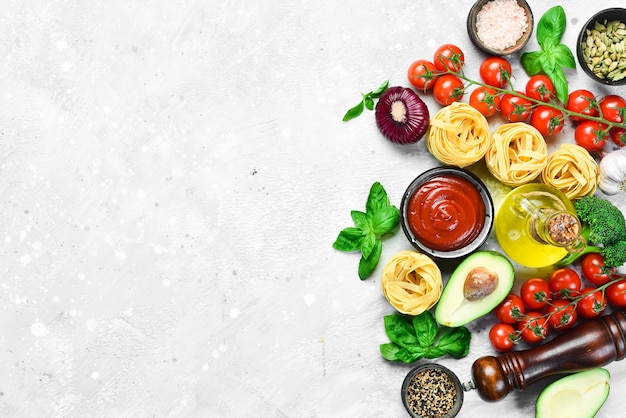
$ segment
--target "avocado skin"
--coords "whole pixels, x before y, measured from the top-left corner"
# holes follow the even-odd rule
[[[510,292],[514,283],[515,270],[509,259],[501,253],[493,250],[483,250],[472,253],[468,256],[457,266],[448,279],[441,296],[435,308],[435,318],[440,325],[451,327],[457,327],[465,325],[491,312]],[[476,267],[482,267],[495,271],[498,276],[498,283],[493,292],[481,299],[472,301],[465,299],[463,292],[465,280],[469,272]]]
[[[595,368],[569,375],[556,380],[544,388],[539,395],[535,407],[535,418],[557,418],[561,417],[578,418],[593,418],[603,405],[608,397],[610,390],[609,382],[610,376],[609,371],[603,368]]]

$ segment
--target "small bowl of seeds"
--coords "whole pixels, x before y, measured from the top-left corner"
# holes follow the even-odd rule
[[[407,411],[412,418],[421,418],[432,417],[451,418],[456,416],[460,410],[464,399],[463,387],[459,379],[451,370],[437,363],[424,363],[412,369],[405,378],[401,389],[402,400]]]
[[[577,45],[577,58],[583,70],[593,79],[598,82],[609,85],[620,85],[626,83],[626,8],[611,8],[600,11],[590,18],[584,26],[579,35]]]

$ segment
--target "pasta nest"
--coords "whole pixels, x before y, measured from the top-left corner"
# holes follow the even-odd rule
[[[541,133],[535,128],[523,122],[516,122],[500,125],[492,134],[492,144],[485,156],[488,169],[497,179],[506,185],[514,187],[527,183],[538,177],[547,163],[548,156],[547,145]]]
[[[410,315],[417,315],[433,307],[439,299],[443,290],[442,274],[436,263],[428,256],[420,252],[409,250],[404,250],[395,254],[385,266],[382,272],[382,290],[383,294],[390,304],[399,312]]]
[[[431,119],[426,139],[427,148],[436,159],[445,164],[457,166],[461,168],[471,165],[483,158],[491,143],[488,121],[482,114],[468,104],[460,102],[455,102],[438,111]]]
[[[587,150],[576,144],[565,143],[560,145],[560,147],[549,155],[547,164],[541,173],[540,180],[544,183],[554,187],[561,191],[568,199],[573,200],[595,193],[598,184],[599,166]]]

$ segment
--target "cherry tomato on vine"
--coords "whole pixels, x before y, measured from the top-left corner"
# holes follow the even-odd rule
[[[590,253],[585,255],[584,255],[581,261],[581,271],[584,278],[591,283],[597,286],[604,284],[612,280],[605,270],[604,261],[604,257],[598,253]]]
[[[456,76],[451,74],[445,74],[438,77],[433,87],[433,96],[436,102],[443,106],[446,106],[454,102],[461,100],[464,94],[464,85],[462,80]]]
[[[608,302],[614,307],[623,309],[626,308],[626,279],[622,279],[608,286],[605,290],[605,296]]]
[[[626,129],[614,127],[610,129],[609,135],[612,141],[612,142],[621,147],[624,147],[626,144]]]
[[[548,327],[546,323],[546,318],[541,313],[532,311],[534,312],[528,312],[522,321],[518,322],[517,327],[518,331],[520,331],[522,339],[527,342],[533,344],[540,342],[548,335]]]
[[[489,339],[491,344],[493,348],[501,352],[505,352],[510,350],[516,344],[519,339],[518,334],[513,326],[509,324],[503,323],[497,323],[492,326],[489,332]]]
[[[586,120],[579,123],[574,132],[574,137],[576,144],[586,149],[587,151],[592,152],[599,151],[603,149],[607,141],[608,133],[603,125],[596,121]]]
[[[494,56],[490,56],[483,60],[479,68],[479,74],[484,83],[494,87],[498,87],[501,88],[507,85],[512,73],[511,65],[505,58]]]
[[[421,91],[425,92],[431,89],[437,77],[438,72],[434,64],[430,61],[421,59],[414,62],[410,65],[407,74],[408,80],[412,86]]]
[[[525,91],[527,96],[536,100],[544,102],[548,102],[555,97],[555,90],[554,86],[552,82],[548,76],[542,74],[538,74],[530,77],[526,85]]]
[[[588,319],[595,318],[601,315],[605,310],[607,305],[607,301],[602,291],[591,287],[586,287],[581,290],[582,298],[577,302],[576,311],[580,317]]]
[[[479,86],[473,90],[470,96],[469,104],[486,117],[494,115],[500,108],[500,97],[495,89]]]
[[[530,278],[523,283],[520,290],[520,295],[525,305],[530,309],[539,310],[546,306],[550,299],[550,290],[548,282],[546,280],[539,278]]]
[[[515,294],[508,294],[505,298],[494,310],[494,314],[500,322],[508,324],[514,324],[523,318],[525,311],[525,306],[521,297]]]
[[[589,116],[597,116],[599,106],[593,93],[588,90],[583,89],[579,89],[569,93],[566,105],[566,109],[573,112]],[[582,121],[587,119],[572,114],[569,119],[576,121]]]
[[[464,66],[464,54],[460,48],[452,44],[445,44],[437,48],[434,54],[434,64],[437,70],[442,71],[451,70],[449,71],[458,72]]]
[[[530,118],[530,124],[536,128],[543,136],[552,136],[558,134],[563,129],[565,118],[562,111],[545,105],[540,105],[533,109]]]
[[[618,123],[623,123],[625,119],[626,111],[626,100],[620,96],[616,95],[608,95],[600,99],[599,104],[600,108],[603,118],[611,122]]]
[[[532,102],[526,98],[510,94],[502,95],[500,107],[502,116],[510,122],[522,122],[528,119],[531,113]],[[523,94],[520,91],[516,93]]]
[[[550,276],[548,281],[550,294],[556,299],[567,299],[575,297],[580,293],[582,283],[579,274],[571,268],[565,267],[553,271]]]
[[[548,325],[553,329],[559,331],[571,328],[576,323],[578,316],[574,305],[565,300],[555,300],[547,307],[546,314],[548,318]]]

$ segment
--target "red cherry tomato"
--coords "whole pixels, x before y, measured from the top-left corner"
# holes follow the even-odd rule
[[[484,83],[494,87],[498,87],[501,88],[507,85],[509,79],[510,79],[512,71],[510,63],[505,58],[493,56],[485,58],[481,64],[479,70],[479,74]]]
[[[525,313],[525,306],[523,301],[520,296],[513,294],[509,294],[494,310],[495,315],[501,323],[513,324],[517,322],[522,319]]]
[[[597,286],[604,284],[612,280],[605,270],[604,261],[604,257],[598,253],[590,253],[585,255],[584,255],[581,261],[581,271],[584,278],[591,283]]]
[[[445,44],[436,49],[434,56],[434,66],[440,71],[444,71],[449,70],[455,72],[460,71],[464,64],[464,54],[460,48],[452,44]]]
[[[623,309],[626,308],[626,279],[622,279],[608,286],[605,290],[605,296],[608,302],[614,307]]]
[[[569,93],[566,105],[566,109],[573,112],[589,116],[597,116],[599,106],[593,93],[588,90],[580,89]],[[587,120],[582,117],[571,114],[570,119],[576,121]]]
[[[552,296],[557,299],[570,299],[576,297],[580,292],[582,284],[579,274],[575,270],[566,267],[555,270],[550,276],[548,282],[549,286],[549,290]]]
[[[524,303],[528,308],[536,310],[544,308],[550,300],[550,290],[548,282],[546,280],[539,278],[532,278],[525,281],[521,286],[520,295]]]
[[[574,305],[566,300],[554,300],[548,307],[546,311],[549,326],[555,330],[559,331],[571,328],[577,322],[577,313]]]
[[[501,99],[501,113],[504,118],[511,122],[518,122],[527,120],[531,113],[532,106],[532,102],[526,98],[510,94],[505,94]]]
[[[576,144],[584,148],[589,152],[593,152],[602,150],[607,141],[608,133],[604,127],[599,122],[590,120],[587,120],[582,122],[575,128],[574,137]]]
[[[605,310],[607,305],[607,301],[602,291],[589,287],[581,289],[582,298],[578,302],[576,309],[577,312],[580,317],[588,319],[595,318],[601,315]]]
[[[538,75],[531,76],[526,85],[525,91],[527,96],[536,100],[544,102],[548,102],[555,97],[555,89],[553,84],[549,77],[545,75],[540,74]]]
[[[522,321],[518,322],[517,327],[522,339],[527,342],[533,344],[540,342],[547,337],[548,331],[548,327],[546,324],[546,318],[540,312],[528,312]]]
[[[500,97],[496,91],[496,90],[486,87],[480,86],[473,90],[470,96],[469,104],[486,117],[494,115],[500,108]]]
[[[545,105],[540,105],[533,109],[530,118],[530,124],[536,128],[543,136],[552,136],[558,134],[563,129],[565,118],[562,111]]]
[[[501,352],[509,351],[516,344],[519,339],[518,335],[515,329],[512,325],[504,323],[497,323],[492,326],[489,332],[489,339],[491,344],[493,348]]]
[[[618,123],[623,123],[625,119],[626,109],[626,100],[620,96],[616,95],[608,95],[600,99],[599,104],[600,108],[603,118],[611,122]]]
[[[438,72],[434,64],[427,60],[422,59],[414,62],[410,65],[407,74],[408,79],[411,85],[422,92],[426,92],[431,89],[437,77]]]
[[[622,128],[615,127],[610,129],[609,135],[612,141],[617,145],[623,148],[626,144],[626,129]]]
[[[445,74],[438,77],[433,87],[433,96],[436,102],[443,106],[446,106],[454,102],[460,101],[462,99],[464,92],[464,86],[462,80],[454,75],[450,74]]]

